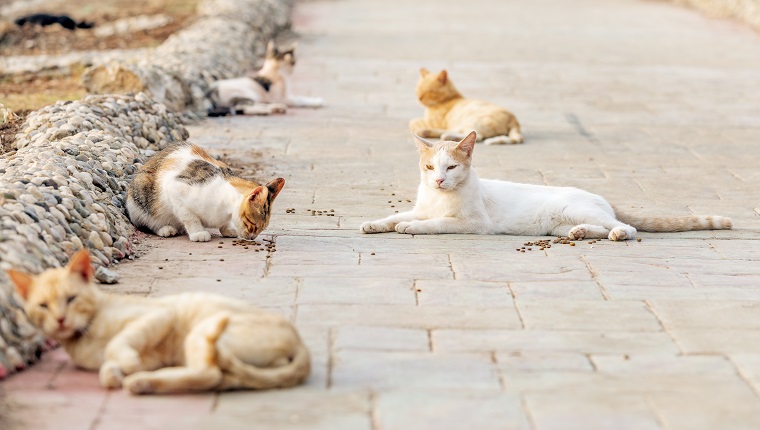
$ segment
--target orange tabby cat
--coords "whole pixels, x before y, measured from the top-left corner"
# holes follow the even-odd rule
[[[423,67],[420,71],[421,76],[416,91],[418,99],[422,105],[426,107],[424,118],[413,119],[409,125],[412,132],[421,137],[433,137],[445,140],[462,140],[469,132],[474,130],[477,134],[477,141],[482,141],[487,144],[522,143],[523,139],[517,119],[511,112],[497,105],[483,101],[464,98],[457,90],[448,77],[446,70],[434,75]]]
[[[82,250],[73,255],[67,267],[48,270],[34,277],[15,270],[7,271],[24,303],[24,308],[31,321],[47,336],[61,343],[76,366],[99,371],[101,386],[108,388],[124,387],[134,394],[163,393],[249,388],[262,389],[293,386],[304,381],[310,372],[310,356],[294,327],[284,318],[252,307],[242,302],[214,294],[186,293],[157,298],[117,295],[103,292],[93,284],[93,271],[88,251]]]

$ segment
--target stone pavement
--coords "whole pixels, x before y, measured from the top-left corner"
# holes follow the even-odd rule
[[[427,0],[309,0],[297,4],[293,28],[301,34],[296,93],[326,97],[329,106],[320,110],[294,110],[283,116],[208,120],[191,128],[191,140],[243,165],[262,181],[279,175],[287,179],[267,234],[259,238],[277,243],[272,252],[234,246],[229,238],[196,245],[183,238],[144,237],[141,258],[116,266],[122,277],[116,291],[153,296],[193,290],[211,291],[240,298],[292,317],[313,354],[313,374],[305,386],[288,390],[142,398],[99,389],[96,375],[75,371],[60,350],[47,355],[40,365],[2,383],[17,417],[31,429],[462,429],[760,429],[760,216],[758,164],[760,127],[760,35],[735,23],[708,19],[695,12],[665,3],[630,0],[525,1],[485,0],[462,2]],[[481,177],[554,185],[574,185],[603,195],[622,208],[653,215],[718,214],[733,217],[735,231],[643,234],[641,242],[554,245],[550,250],[515,251],[534,237],[361,235],[359,223],[411,208],[418,179],[416,151],[406,129],[407,120],[422,113],[413,95],[420,66],[435,70],[445,67],[462,93],[507,105],[524,124],[525,145],[475,148],[475,164]]]

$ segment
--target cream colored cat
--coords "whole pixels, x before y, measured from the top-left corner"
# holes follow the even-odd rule
[[[416,204],[411,211],[396,214],[380,220],[362,223],[360,230],[365,233],[379,233],[393,231],[409,234],[433,234],[454,233],[567,236],[573,239],[594,238],[608,238],[616,241],[634,238],[638,230],[652,232],[668,232],[732,228],[732,220],[718,216],[646,217],[628,215],[616,210],[602,197],[577,188],[534,185],[495,180],[479,179],[471,165],[472,155],[476,139],[475,133],[471,132],[461,142],[443,141],[434,143],[415,136],[420,156],[421,177]]]
[[[168,147],[151,157],[134,179],[128,191],[127,208],[130,219],[135,226],[147,228],[163,237],[171,237],[185,230],[191,241],[207,242],[212,236],[205,228],[218,228],[224,237],[239,237],[252,240],[268,226],[272,203],[284,185],[284,178],[276,178],[264,186],[235,176],[227,165],[213,158],[200,147],[184,142]]]
[[[416,92],[419,102],[426,107],[424,118],[413,119],[409,124],[411,131],[419,136],[440,138],[444,140],[460,140],[473,130],[477,133],[477,141],[482,141],[486,144],[523,143],[523,139],[517,119],[511,112],[497,105],[483,101],[464,98],[454,86],[445,69],[437,74],[433,74],[423,67],[420,71],[421,76],[417,86]]]
[[[324,101],[320,98],[301,96],[294,96],[289,93],[289,78],[292,73],[295,62],[294,45],[283,51],[279,50],[271,40],[268,45],[265,60],[261,69],[246,76],[237,78],[220,80],[213,83],[207,94],[216,109],[231,109],[238,113],[257,115],[266,115],[274,113],[285,113],[288,107],[321,107]]]
[[[110,294],[102,291],[93,284],[93,270],[88,252],[84,249],[73,255],[67,267],[48,270],[35,277],[15,270],[7,271],[24,301],[24,308],[31,321],[47,336],[59,342],[66,350],[74,364],[87,370],[99,370],[100,384],[106,388],[124,387],[134,394],[165,393],[239,389],[263,389],[288,387],[303,383],[310,371],[310,355],[293,326],[284,318],[252,307],[242,302],[217,295],[201,293],[187,293],[157,298],[150,298]]]

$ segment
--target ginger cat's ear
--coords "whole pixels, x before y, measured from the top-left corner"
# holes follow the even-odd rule
[[[269,194],[269,202],[271,203],[276,197],[284,186],[285,180],[282,178],[277,178],[267,183],[267,187]]]
[[[25,300],[28,298],[31,287],[32,281],[32,277],[27,274],[10,268],[7,272],[9,277],[14,284],[19,295]]]
[[[86,249],[82,249],[74,254],[71,258],[67,266],[70,273],[80,275],[86,282],[90,282],[93,278],[94,272],[91,262],[89,253]]]
[[[461,141],[459,143],[456,147],[457,149],[466,153],[468,158],[471,157],[477,137],[476,131],[472,131]]]
[[[446,84],[448,80],[447,72],[444,68],[438,75],[437,80],[442,84]]]
[[[269,58],[274,58],[276,53],[276,48],[273,40],[270,40],[267,45],[266,53],[266,57]]]
[[[425,68],[424,67],[420,69],[420,76],[423,77],[427,76],[430,72]]]
[[[412,133],[412,135],[418,147],[418,149],[422,154],[422,152],[426,152],[432,149],[435,145],[434,143],[427,140],[419,136],[414,133]]]

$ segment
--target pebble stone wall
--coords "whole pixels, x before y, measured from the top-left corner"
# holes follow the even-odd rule
[[[182,114],[203,111],[209,104],[204,95],[210,83],[217,79],[240,75],[252,68],[265,49],[266,44],[279,31],[288,27],[292,0],[204,0],[199,6],[199,18],[193,25],[172,36],[145,59],[132,62],[127,60],[93,68],[86,74],[85,82],[89,91],[96,94],[75,102],[59,102],[30,114],[15,139],[16,152],[0,156],[0,379],[35,362],[45,347],[45,339],[28,323],[4,270],[13,267],[33,273],[65,264],[73,250],[88,247],[101,267],[132,254],[129,237],[134,231],[126,216],[124,205],[129,182],[149,154],[173,142],[189,138],[182,124]]]

